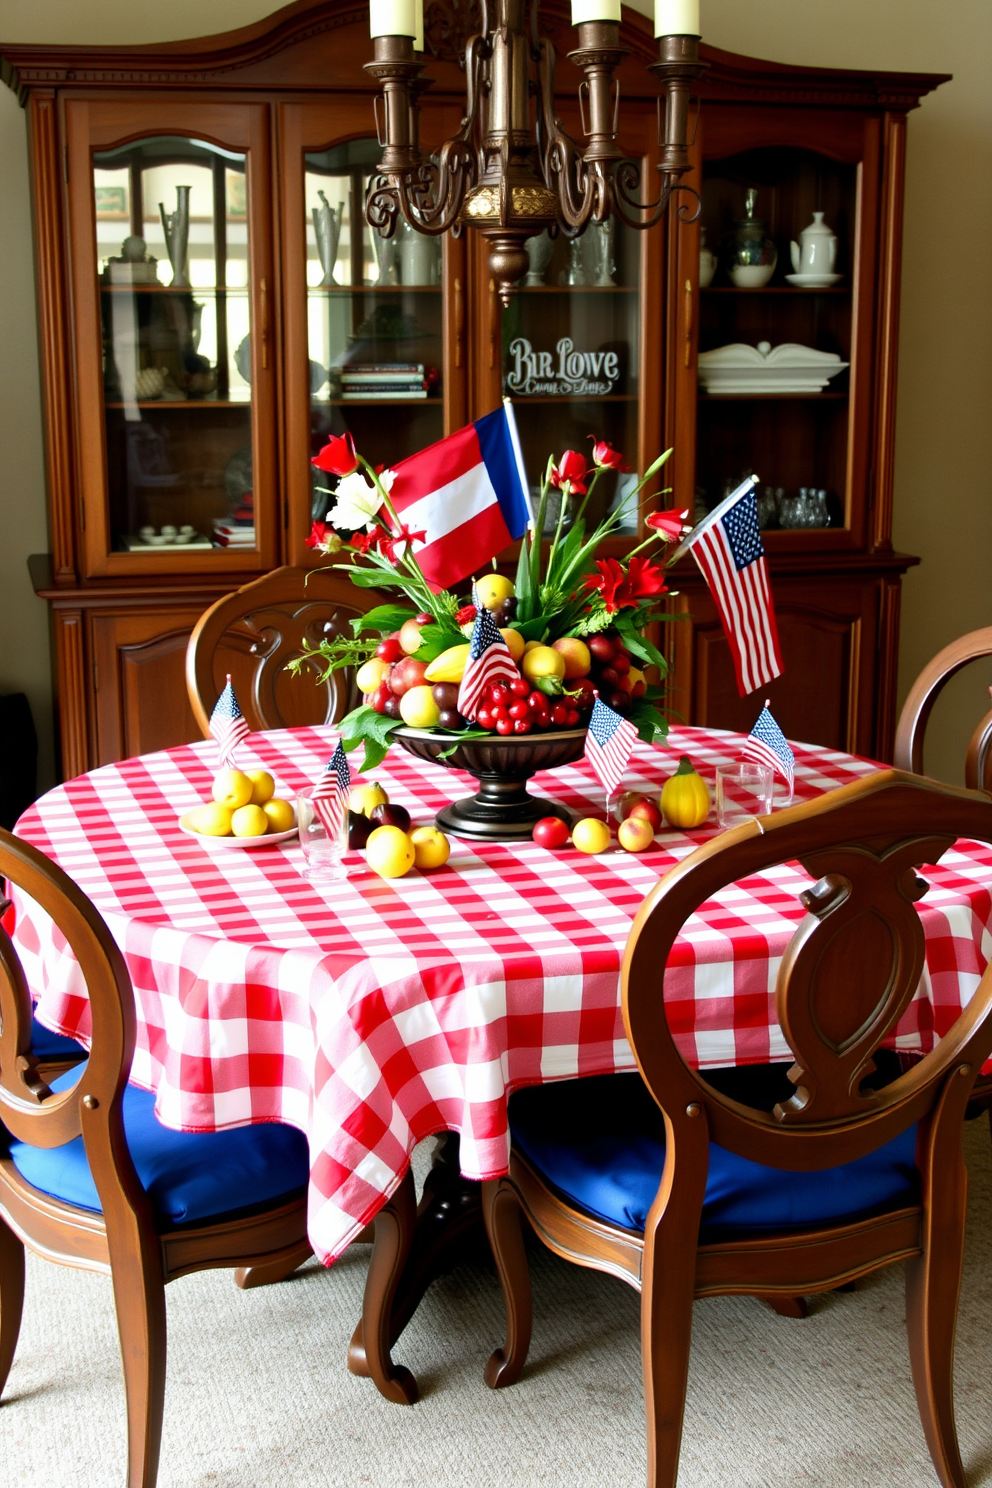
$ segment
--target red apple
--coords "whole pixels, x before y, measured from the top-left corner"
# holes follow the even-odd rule
[[[616,811],[618,820],[622,821],[631,815],[632,808],[642,801],[648,799],[643,792],[629,791],[621,795],[618,801]]]
[[[534,824],[532,835],[534,842],[538,845],[551,850],[563,848],[568,844],[570,836],[569,828],[563,821],[556,817],[544,817]]]
[[[618,832],[618,839],[620,846],[629,852],[638,853],[647,850],[652,844],[654,837],[654,833],[649,822],[641,819],[631,817],[621,823]]]
[[[604,634],[599,633],[590,637],[587,642],[588,647],[593,657],[602,664],[607,663],[614,657],[615,649],[613,641]]]
[[[650,825],[653,833],[661,830],[663,818],[658,805],[653,799],[646,797],[635,803],[628,814],[628,819],[635,820],[642,820]]]
[[[394,665],[390,674],[389,683],[393,691],[397,696],[401,696],[408,690],[413,687],[424,683],[427,664],[407,655],[404,659]]]

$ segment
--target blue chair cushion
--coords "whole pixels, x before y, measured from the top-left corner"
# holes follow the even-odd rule
[[[31,1050],[37,1057],[46,1059],[85,1056],[87,1051],[82,1044],[68,1037],[52,1032],[32,1017]]]
[[[520,1089],[510,1100],[512,1143],[565,1199],[593,1217],[630,1230],[644,1231],[648,1210],[656,1195],[665,1158],[665,1134],[661,1114],[638,1073],[587,1078]],[[811,1172],[781,1170],[757,1164],[711,1143],[700,1238],[731,1230],[769,1232],[846,1221],[879,1209],[918,1201],[918,1172],[915,1165],[916,1125],[873,1153],[842,1166]]]
[[[154,1095],[129,1084],[123,1098],[123,1116],[127,1142],[139,1178],[151,1200],[160,1228],[200,1224],[238,1213],[260,1210],[305,1191],[309,1175],[308,1143],[298,1129],[278,1123],[259,1124],[216,1133],[181,1133],[164,1127],[154,1115]],[[86,1157],[81,1136],[57,1148],[43,1149],[10,1139],[8,1153],[19,1173],[36,1188],[57,1199],[99,1213],[102,1208]],[[70,1089],[79,1079],[84,1066],[78,1066],[52,1081],[52,1090]]]

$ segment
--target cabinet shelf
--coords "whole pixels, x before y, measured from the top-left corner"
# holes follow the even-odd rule
[[[442,285],[380,285],[372,284],[351,286],[331,286],[307,285],[307,297],[314,296],[340,297],[362,295],[398,296],[416,294],[442,295]]]
[[[560,395],[512,396],[512,403],[517,404],[573,404],[578,402],[585,403],[631,403],[639,401],[636,394],[569,394]]]
[[[574,294],[611,295],[635,295],[639,292],[637,286],[609,286],[529,285],[518,285],[513,293],[530,296],[541,294]]]
[[[817,295],[848,296],[852,293],[851,286],[832,286],[820,288],[780,285],[753,287],[740,287],[732,285],[707,287],[701,290],[702,295],[735,295],[752,296],[759,295],[804,296]]]
[[[356,398],[347,399],[335,398],[311,398],[311,407],[367,407],[371,406],[382,407],[411,406],[418,408],[443,406],[443,397],[418,398],[412,397],[405,398],[401,397],[390,398],[384,397]]]
[[[700,401],[713,402],[774,401],[797,401],[838,402],[847,401],[849,396],[847,392],[783,392],[707,393],[700,391],[698,395]]]
[[[144,409],[162,410],[169,409],[239,409],[250,410],[252,406],[250,399],[215,399],[205,398],[136,400],[134,403],[121,401],[105,402],[105,408],[118,410],[135,406]]]
[[[158,284],[135,284],[119,283],[111,284],[100,282],[99,289],[102,294],[181,295],[195,296],[220,294],[246,297],[249,291],[247,285],[208,285],[178,286]]]

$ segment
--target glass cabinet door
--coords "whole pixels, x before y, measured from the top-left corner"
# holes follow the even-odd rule
[[[164,570],[235,564],[256,569],[264,559],[258,496],[273,485],[269,466],[274,440],[267,296],[272,273],[256,240],[249,203],[254,195],[256,222],[268,179],[253,180],[249,162],[251,130],[234,130],[232,145],[174,130],[181,111],[169,108],[141,109],[140,122],[160,119],[166,128],[104,143],[95,105],[69,137],[78,155],[87,150],[83,182],[74,179],[72,207],[81,395],[87,548],[91,572]],[[237,110],[243,118],[261,110]],[[265,389],[260,413],[259,384]]]

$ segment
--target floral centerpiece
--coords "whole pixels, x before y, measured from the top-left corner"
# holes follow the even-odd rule
[[[624,558],[598,556],[602,544],[640,510],[643,490],[670,457],[667,450],[590,532],[584,517],[597,483],[605,471],[626,472],[622,454],[594,437],[589,461],[574,449],[548,461],[534,517],[522,541],[514,580],[494,569],[465,580],[463,593],[429,582],[416,558],[427,534],[404,525],[390,498],[394,472],[372,466],[347,435],[331,439],[313,462],[316,470],[338,476],[335,488],[322,487],[334,500],[324,521],[314,522],[308,546],[334,559],[358,587],[397,591],[396,599],[352,620],[353,635],[324,640],[291,666],[318,665],[322,682],[335,669],[354,666],[364,701],[339,723],[346,751],[364,744],[363,771],[377,766],[393,741],[411,748],[411,736],[431,736],[428,757],[479,773],[466,746],[473,741],[583,733],[597,696],[633,723],[642,740],[665,740],[669,726],[663,708],[666,661],[647,633],[654,624],[674,617],[658,604],[666,593],[666,556],[682,535],[686,513],[662,509],[647,516],[648,537]],[[501,657],[479,687],[475,653],[484,644]],[[558,517],[545,554],[542,538],[551,491],[561,492]],[[480,642],[484,609],[495,628]]]

